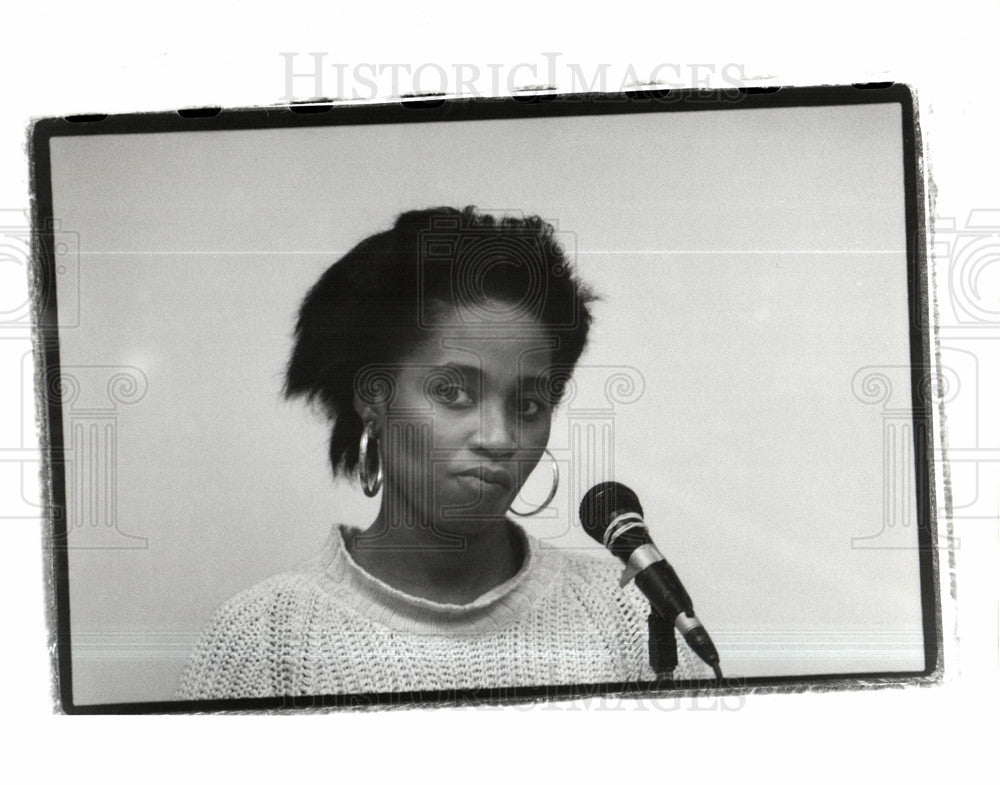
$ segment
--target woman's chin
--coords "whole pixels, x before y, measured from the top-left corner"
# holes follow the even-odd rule
[[[469,501],[464,499],[454,503],[441,505],[434,517],[435,525],[443,532],[469,534],[489,528],[505,521],[510,506],[505,495],[498,499],[480,498]]]

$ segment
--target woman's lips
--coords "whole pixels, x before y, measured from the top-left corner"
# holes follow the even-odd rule
[[[509,491],[513,483],[511,475],[507,470],[493,467],[474,467],[474,468],[459,472],[456,476],[472,478],[486,484],[494,485]]]

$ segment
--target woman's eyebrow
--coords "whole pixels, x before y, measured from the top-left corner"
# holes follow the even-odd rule
[[[483,372],[481,368],[476,366],[453,362],[449,362],[434,367],[432,371],[437,372],[458,371],[466,381],[474,380],[480,382],[484,378]],[[523,387],[530,387],[534,388],[544,381],[546,373],[531,373],[520,376],[518,382]],[[485,378],[489,378],[488,374]]]
[[[440,372],[457,371],[465,380],[474,379],[479,379],[481,376],[481,369],[475,366],[452,362],[441,364],[433,367],[432,372]]]

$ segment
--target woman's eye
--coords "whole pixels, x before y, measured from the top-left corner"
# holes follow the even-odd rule
[[[440,402],[450,405],[459,405],[471,402],[471,397],[465,389],[457,385],[447,383],[436,385],[432,388],[432,394],[434,398]]]
[[[537,401],[532,399],[522,398],[519,403],[519,413],[522,417],[533,418],[539,415],[542,410],[542,405]]]

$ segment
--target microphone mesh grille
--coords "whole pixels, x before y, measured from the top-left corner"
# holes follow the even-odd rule
[[[588,491],[582,499],[579,512],[581,523],[585,531],[598,542],[602,542],[606,529],[613,519],[624,513],[637,513],[641,516],[643,512],[636,494],[626,486],[616,482],[605,482],[596,485]]]

